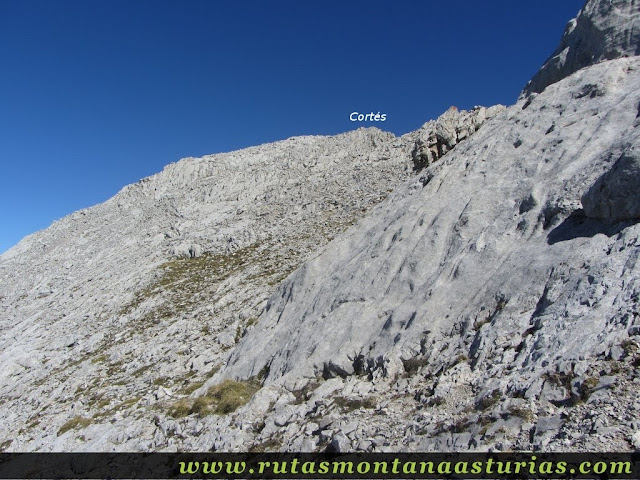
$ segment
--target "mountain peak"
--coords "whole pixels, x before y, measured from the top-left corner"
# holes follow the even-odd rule
[[[577,16],[568,23],[558,47],[524,88],[521,96],[527,96],[533,93],[540,93],[548,86],[559,81],[582,68],[601,62],[640,54],[640,4],[633,0],[588,0]]]

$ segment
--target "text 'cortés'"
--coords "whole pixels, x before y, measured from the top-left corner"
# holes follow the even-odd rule
[[[365,114],[357,112],[352,112],[349,117],[351,121],[386,121],[387,117],[386,113],[381,114],[380,112],[374,113],[373,112]]]

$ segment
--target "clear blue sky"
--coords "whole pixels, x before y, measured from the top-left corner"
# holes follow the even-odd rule
[[[0,0],[0,253],[25,236],[74,211],[105,201],[125,185],[162,170],[163,166],[184,157],[216,153],[305,134],[335,134],[365,125],[348,121],[351,111],[387,113],[387,122],[375,125],[398,134],[407,133],[453,105],[467,109],[475,105],[513,104],[520,90],[554,49],[568,20],[576,15],[584,0],[417,1],[314,1],[79,0]]]

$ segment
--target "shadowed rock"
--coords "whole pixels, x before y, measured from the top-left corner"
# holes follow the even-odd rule
[[[626,150],[615,163],[612,168],[602,175],[589,189],[582,198],[582,203],[587,217],[617,221],[635,219],[640,218],[640,153],[637,147]]]

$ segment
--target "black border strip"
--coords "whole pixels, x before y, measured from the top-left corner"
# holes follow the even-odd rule
[[[515,452],[511,453],[356,453],[352,454],[304,453],[0,453],[0,479],[186,479],[217,478],[327,479],[331,478],[352,479],[399,479],[442,478],[465,479],[500,478],[545,478],[556,479],[571,478],[640,479],[640,453],[565,453]],[[379,464],[377,474],[373,469],[374,462],[386,462],[387,471],[383,472]],[[580,473],[580,465],[585,466],[587,461],[592,468],[590,473]],[[612,462],[626,462],[621,473],[611,473],[611,466],[620,471],[621,465]],[[515,462],[520,462],[519,473],[515,473]],[[198,471],[191,474],[186,470],[196,468],[197,461]],[[328,472],[322,472],[321,462],[329,462],[323,465]],[[601,473],[593,470],[601,470],[606,464],[607,470]],[[504,472],[509,461],[509,472]],[[481,471],[477,473],[478,467],[480,461]],[[422,465],[425,471],[419,472]]]

